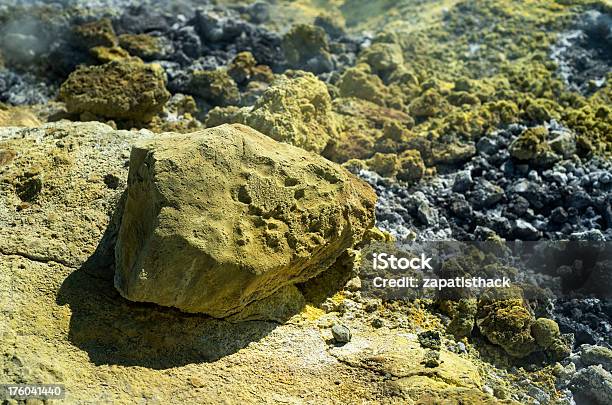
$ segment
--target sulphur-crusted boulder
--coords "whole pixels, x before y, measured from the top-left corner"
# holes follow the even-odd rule
[[[74,114],[80,114],[87,113],[99,117],[111,119],[131,120],[141,122],[151,121],[152,117],[161,112],[170,95],[165,86],[165,75],[163,69],[157,64],[147,64],[134,60],[112,62],[99,66],[82,66],[72,73],[60,88],[60,99],[65,102],[68,112]]]
[[[373,225],[375,196],[370,187],[335,164],[301,149],[280,143],[244,125],[223,125],[187,135],[167,134],[136,144],[131,153],[126,204],[115,251],[116,261],[115,286],[126,299],[175,307],[187,312],[207,314],[216,317],[228,317],[246,310],[249,304],[259,302],[287,286],[304,282],[327,269]],[[262,313],[261,308],[249,313]]]
[[[212,110],[207,125],[225,123],[241,123],[249,126],[269,136],[275,140],[291,144],[316,153],[320,153],[330,140],[338,137],[337,119],[332,110],[331,99],[325,84],[310,73],[298,71],[289,71],[280,76],[265,90],[252,107],[246,107],[239,109]]]

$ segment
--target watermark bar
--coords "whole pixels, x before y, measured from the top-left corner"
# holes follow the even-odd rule
[[[388,299],[408,299],[423,298],[448,300],[480,297],[484,296],[493,299],[523,298],[528,299],[557,299],[594,298],[607,300],[612,298],[612,241],[547,241],[533,242],[496,240],[481,242],[440,241],[401,243],[390,243],[374,242],[362,248],[359,273],[362,283],[361,293],[367,296]]]

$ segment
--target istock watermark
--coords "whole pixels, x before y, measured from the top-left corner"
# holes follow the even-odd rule
[[[430,264],[431,258],[422,253],[420,257],[407,258],[403,257],[398,258],[392,254],[384,253],[373,253],[373,270],[384,270],[388,269],[401,270],[411,269],[416,270],[433,270]]]
[[[507,241],[468,242],[444,241],[392,243],[375,242],[361,249],[361,264],[359,270],[362,295],[387,299],[404,299],[425,298],[449,300],[483,296],[505,299],[516,296],[531,300],[571,299],[577,297],[608,299],[612,297],[612,243],[607,241],[572,241],[543,241],[539,242]]]

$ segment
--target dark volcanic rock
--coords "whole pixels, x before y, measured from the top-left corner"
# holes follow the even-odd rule
[[[480,142],[477,155],[462,165],[456,166],[455,171],[409,186],[383,179],[372,173],[361,172],[379,194],[379,226],[400,238],[415,232],[418,239],[443,238],[450,237],[461,240],[478,240],[475,230],[479,227],[488,228],[504,238],[514,240],[560,239],[597,229],[605,240],[612,240],[612,229],[610,225],[612,192],[611,177],[612,163],[608,160],[596,158],[583,162],[576,158],[561,160],[549,168],[534,163],[519,161],[505,153],[512,140],[525,131],[525,127],[512,126],[506,130],[501,130],[489,135]],[[431,207],[439,213],[440,221],[435,221],[413,202],[417,195],[422,207]],[[553,121],[547,125],[549,132],[568,131]],[[496,161],[489,159],[488,154],[493,151],[493,142],[498,156],[506,156]]]

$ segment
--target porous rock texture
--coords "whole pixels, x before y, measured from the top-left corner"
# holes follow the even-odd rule
[[[226,317],[240,312],[249,304],[268,297],[285,287],[308,280],[330,267],[346,249],[352,247],[374,223],[375,195],[369,186],[338,166],[316,155],[272,139],[246,126],[237,124],[221,126],[187,135],[166,134],[135,145],[131,153],[127,200],[116,247],[116,266],[115,287],[128,299],[175,307],[187,312],[205,313],[215,317]]]
[[[316,78],[313,74],[300,71],[290,71],[275,80],[267,90],[257,100],[252,107],[246,107],[238,110],[216,109],[211,112],[215,122],[241,123],[252,127],[278,141],[288,143],[319,154],[326,146],[331,139],[335,139],[338,135],[337,128],[337,119],[332,111],[331,98],[324,82]]]
[[[69,113],[78,114],[87,113],[94,116],[110,119],[132,120],[138,122],[148,122],[158,113],[162,111],[163,107],[170,97],[170,93],[166,90],[164,70],[157,64],[144,64],[138,60],[127,60],[110,62],[100,66],[83,66],[74,71],[62,85],[60,89],[60,97],[65,103]]]

